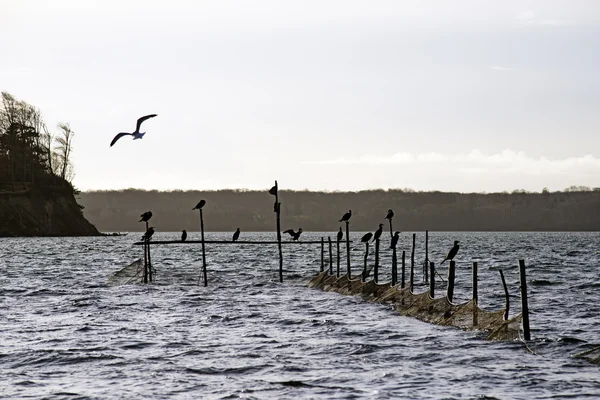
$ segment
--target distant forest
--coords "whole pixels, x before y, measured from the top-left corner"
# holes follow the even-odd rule
[[[352,210],[351,227],[352,231],[374,231],[380,223],[384,223],[387,210],[392,208],[395,213],[393,221],[395,229],[405,232],[430,230],[439,231],[600,231],[600,190],[581,187],[572,187],[562,192],[529,193],[521,190],[510,193],[479,194],[475,193],[416,192],[409,190],[372,190],[353,192],[280,191],[282,230],[301,228],[305,231],[337,231],[342,224],[338,221],[345,212]],[[232,190],[204,191],[149,191],[129,189],[121,191],[100,191],[82,192],[77,199],[84,208],[84,216],[101,231],[110,232],[143,231],[143,223],[138,222],[141,213],[150,210],[154,213],[150,224],[160,231],[199,231],[199,211],[191,211],[201,198],[207,201],[204,211],[205,230],[210,231],[234,231],[238,227],[243,231],[275,231],[276,225],[273,209],[274,198],[266,191]]]

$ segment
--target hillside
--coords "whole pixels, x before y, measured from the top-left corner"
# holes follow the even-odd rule
[[[301,191],[279,191],[282,205],[282,229],[302,227],[304,231],[333,231],[338,229],[340,216],[350,208],[353,213],[351,224],[353,230],[374,230],[390,208],[395,212],[394,227],[404,232],[429,230],[446,231],[596,231],[600,229],[600,191],[577,192],[468,194],[433,192],[416,192],[397,190],[371,190],[358,192],[338,192],[332,193]],[[234,231],[238,226],[243,231],[275,231],[275,217],[273,211],[274,198],[265,191],[243,191],[231,190],[209,191],[172,191],[168,192],[131,190],[121,191],[97,191],[80,193],[79,201],[85,208],[84,215],[102,231],[142,231],[144,225],[138,222],[140,213],[150,210],[154,213],[152,224],[159,231],[199,230],[198,213],[191,210],[200,199],[208,200],[204,210],[205,230],[210,231]]]

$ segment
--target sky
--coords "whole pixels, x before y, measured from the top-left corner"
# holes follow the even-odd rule
[[[400,188],[468,192],[561,190],[574,184],[600,188],[600,2],[595,0],[482,1],[478,0],[314,0],[292,1],[270,0],[119,0],[0,0],[0,89],[39,108],[50,128],[67,121],[75,133],[73,144],[74,185],[82,191],[132,188],[165,190],[266,189],[277,179],[282,189],[333,191]],[[159,115],[143,123],[144,139],[122,138],[112,147],[108,146],[118,132],[134,131],[137,118],[153,112]]]

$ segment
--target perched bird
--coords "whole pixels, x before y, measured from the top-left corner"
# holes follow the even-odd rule
[[[352,214],[350,209],[347,213],[345,213],[339,221],[340,222],[345,222],[350,220]]]
[[[300,229],[296,232],[292,229],[289,229],[283,232],[283,233],[287,233],[291,235],[292,240],[298,240],[302,232],[302,228],[298,228]]]
[[[152,236],[155,232],[154,227],[149,227],[148,229],[142,237],[142,240],[150,240]]]
[[[379,227],[375,232],[373,239],[373,242],[379,239],[381,236],[383,229],[383,224],[381,223],[380,222]]]
[[[206,203],[206,201],[202,199],[202,201],[201,199],[199,203],[197,203],[197,205],[191,210],[201,209],[202,209],[202,208]]]
[[[152,216],[153,215],[151,211],[148,211],[141,214],[141,218],[139,222],[148,222],[149,220]]]
[[[187,236],[187,234],[186,230],[184,230],[182,231],[181,240],[182,242],[186,240]]]
[[[116,135],[113,139],[110,145],[111,148],[121,137],[128,135],[132,135],[134,140],[137,139],[142,139],[145,133],[146,132],[140,132],[140,128],[142,123],[146,120],[157,116],[157,114],[151,114],[139,118],[137,121],[136,129],[134,132],[130,133],[126,132],[122,132]]]
[[[399,237],[400,231],[396,231],[394,234],[394,236],[392,238],[390,249],[394,249],[396,246],[399,239]]]
[[[278,191],[278,187],[279,186],[275,185],[269,190],[269,194],[274,195],[276,195]]]
[[[389,209],[385,218],[385,219],[389,219],[391,220],[393,218],[394,214],[393,210]]]
[[[369,241],[373,236],[374,235],[370,232],[366,234],[361,238],[361,242],[366,243],[370,242]]]
[[[454,241],[454,246],[451,248],[446,257],[441,263],[442,264],[447,260],[448,260],[452,261],[453,259],[456,255],[458,251],[460,246],[458,245],[459,241]]]
[[[234,233],[232,239],[233,242],[237,241],[239,237],[240,233],[240,229],[238,227],[237,229]]]
[[[339,242],[343,239],[343,235],[344,235],[341,227],[340,227],[338,232],[337,235],[337,241]]]

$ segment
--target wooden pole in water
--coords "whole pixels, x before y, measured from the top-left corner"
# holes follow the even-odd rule
[[[350,241],[349,228],[349,221],[345,221],[346,227],[346,243],[347,263],[347,277],[349,281],[351,278],[351,269],[350,250],[350,246],[349,239]]]
[[[473,262],[472,280],[473,292],[472,296],[473,302],[473,326],[478,326],[478,262]]]
[[[202,272],[204,285],[206,288],[207,284],[207,268],[206,264],[205,243],[204,231],[203,216],[203,212],[202,208],[199,209],[200,219],[201,229],[202,251],[202,264],[203,262]]]
[[[448,268],[447,294],[447,298],[450,303],[452,303],[453,299],[454,288],[455,280],[455,261],[450,261],[449,270]]]
[[[364,259],[364,266],[362,276],[362,282],[365,282],[367,275],[367,261],[369,249],[369,244],[370,243],[366,242],[366,249]]]
[[[147,260],[148,242],[145,233],[143,238],[144,240],[143,251],[144,249],[144,262],[143,279],[143,283],[148,283],[148,264]],[[148,223],[147,221],[145,222],[146,228],[146,233],[148,230]]]
[[[330,235],[328,238],[329,254],[329,275],[333,275],[333,262],[332,247],[332,243]]]
[[[525,260],[519,260],[520,283],[520,287],[522,308],[522,322],[524,334],[524,340],[531,340],[530,334],[529,315],[527,292],[526,272],[525,267]]]
[[[340,276],[340,241],[338,240],[336,240],[337,255],[336,260],[336,277],[339,278]]]
[[[410,291],[413,292],[414,290],[414,265],[415,247],[416,235],[417,234],[413,233],[412,240],[411,262],[410,279]]]
[[[429,264],[428,253],[428,230],[426,230],[425,237],[425,261],[423,267],[423,282],[427,282],[428,280],[428,273],[429,267],[428,269]]]
[[[405,252],[403,249],[402,254],[402,262],[401,281],[401,287],[402,289],[405,288]]]
[[[324,239],[325,238],[321,237],[321,259],[320,272],[323,272],[324,270]]]
[[[397,254],[396,247],[393,247],[392,258],[392,281],[390,285],[395,286],[397,282]]]
[[[389,223],[390,235],[393,240],[393,235],[392,222],[392,218],[389,218]]]
[[[280,214],[281,203],[278,200],[278,183],[275,179],[275,183],[274,187],[275,193],[274,192],[275,197],[274,210],[276,214],[276,220],[277,236],[279,259],[279,280],[281,284],[283,281],[283,260],[281,240]],[[270,190],[271,195],[272,194]]]
[[[432,299],[434,298],[435,292],[435,267],[433,262],[430,262],[430,281],[429,294]]]
[[[503,318],[506,320],[508,319],[510,304],[509,295],[508,291],[503,272],[502,270],[499,270],[503,287],[505,294],[505,302],[506,302],[505,306],[505,310]]]
[[[150,247],[151,249],[150,242],[150,238],[147,238],[147,242],[148,262],[148,269],[147,267],[148,273],[148,282],[151,283],[153,282],[153,276],[151,260],[151,252]]]
[[[379,259],[379,255],[380,239],[376,239],[375,246],[375,257],[374,274],[373,278],[375,283],[378,283],[378,279]]]

